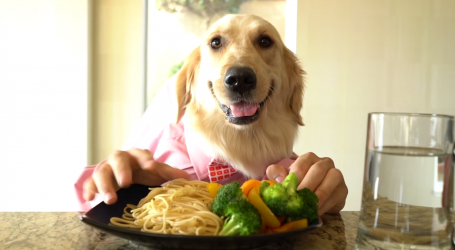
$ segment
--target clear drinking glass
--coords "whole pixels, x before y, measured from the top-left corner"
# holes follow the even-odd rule
[[[453,183],[454,169],[454,117],[445,115],[425,114],[381,113],[370,113],[368,117],[368,126],[364,180],[361,210],[355,249],[453,249],[453,203],[454,187]]]

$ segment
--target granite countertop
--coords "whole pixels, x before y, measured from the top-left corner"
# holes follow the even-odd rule
[[[80,221],[79,214],[72,212],[0,212],[0,249],[8,250],[13,249],[27,250],[28,249],[58,250],[85,249],[103,250],[110,249],[121,249],[125,250],[136,249],[149,249],[123,239],[100,232]],[[296,250],[305,249],[353,249],[355,242],[359,212],[341,212],[340,214],[328,215],[323,215],[323,226],[315,230],[302,234],[293,246],[286,246],[282,245],[274,246],[269,246],[263,249],[292,249]]]

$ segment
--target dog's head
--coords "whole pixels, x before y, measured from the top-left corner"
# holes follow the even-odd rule
[[[230,155],[226,151],[232,151],[232,146],[228,143],[236,143],[240,140],[256,140],[255,144],[277,143],[277,147],[253,145],[249,143],[251,147],[258,148],[260,156],[272,161],[276,158],[288,156],[292,153],[292,144],[297,132],[298,125],[303,125],[302,118],[300,114],[304,89],[303,78],[304,72],[299,65],[296,57],[290,50],[285,47],[276,29],[269,23],[261,18],[251,15],[227,15],[215,23],[209,30],[202,44],[191,53],[177,77],[176,87],[179,104],[178,120],[185,114],[192,120],[192,127],[201,132],[216,150],[226,158],[231,161],[241,158],[237,152]],[[249,137],[239,138],[239,134],[248,134],[266,138],[255,138]],[[228,136],[233,136],[237,138],[235,142],[229,142]],[[239,165],[245,165],[246,160],[239,160]],[[224,137],[218,140],[218,136]]]
[[[192,101],[201,112],[207,112],[214,116],[224,115],[226,123],[241,129],[245,125],[252,125],[262,119],[267,119],[267,113],[274,112],[286,112],[292,115],[296,124],[303,125],[300,110],[302,106],[303,90],[303,71],[298,64],[296,58],[292,52],[285,47],[276,29],[268,22],[256,16],[248,15],[228,15],[215,23],[209,30],[202,44],[192,52],[179,75],[177,96],[180,101],[178,119],[183,115],[187,106]]]

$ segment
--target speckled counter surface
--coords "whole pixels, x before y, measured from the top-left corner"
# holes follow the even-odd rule
[[[31,249],[56,250],[87,249],[99,250],[116,249],[128,250],[133,249],[145,250],[150,248],[143,247],[123,239],[100,232],[81,222],[77,213],[66,212],[52,213],[43,213],[35,212],[31,213],[9,212],[0,212],[0,249],[8,250],[12,249],[25,250]],[[323,227],[304,234],[292,245],[284,243],[278,243],[274,246],[269,246],[261,248],[266,250],[277,249],[291,249],[295,250],[308,249],[319,249],[323,250],[334,249],[353,249],[356,237],[359,212],[342,212],[338,215],[323,215]]]

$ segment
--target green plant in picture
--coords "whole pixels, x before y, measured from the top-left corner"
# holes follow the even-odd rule
[[[155,7],[156,9],[172,13],[181,12],[191,12],[201,17],[205,18],[210,17],[214,15],[219,12],[238,13],[240,8],[241,4],[255,0],[155,0]]]
[[[169,71],[168,76],[171,77],[179,71],[182,67],[184,63],[184,61],[181,61],[180,63],[173,65]]]

